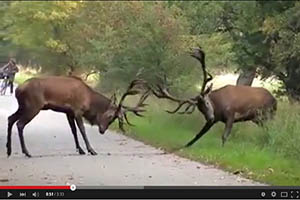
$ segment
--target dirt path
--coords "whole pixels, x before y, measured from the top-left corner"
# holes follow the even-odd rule
[[[89,139],[94,149],[98,152],[98,156],[84,155],[78,155],[75,150],[75,146],[72,134],[67,122],[66,117],[62,114],[46,111],[41,112],[25,129],[24,134],[26,143],[29,151],[33,157],[27,158],[21,154],[19,140],[16,127],[13,128],[12,146],[13,152],[11,157],[7,159],[6,152],[6,139],[7,117],[17,110],[17,104],[15,98],[11,96],[0,96],[0,185],[24,184],[29,185],[43,184],[48,185],[52,184],[59,185],[63,185],[69,183],[79,185],[187,185],[258,185],[260,184],[225,172],[221,170],[170,154],[164,154],[159,150],[147,145],[111,131],[103,135],[99,134],[96,127],[86,126]],[[81,136],[80,139],[81,146],[85,148]]]

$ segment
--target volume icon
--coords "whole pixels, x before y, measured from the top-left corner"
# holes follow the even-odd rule
[[[37,197],[39,197],[39,192],[34,192],[33,191],[32,196],[36,198]]]

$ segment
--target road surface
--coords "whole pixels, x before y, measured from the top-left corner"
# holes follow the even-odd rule
[[[13,127],[12,144],[13,154],[7,159],[6,152],[6,139],[7,117],[17,110],[17,103],[14,96],[7,95],[5,96],[0,96],[0,185],[59,185],[72,184],[90,186],[123,186],[166,185],[260,185],[260,184],[223,171],[219,169],[170,154],[166,154],[162,151],[129,138],[111,131],[106,132],[105,135],[100,135],[97,128],[86,124],[87,135],[94,149],[98,152],[98,156],[84,155],[78,155],[75,150],[75,146],[72,134],[64,114],[47,111],[43,111],[30,123],[25,127],[24,132],[25,141],[29,152],[34,157],[30,158],[25,157],[21,152],[16,126]],[[84,143],[79,132],[79,139],[82,147],[86,150]]]

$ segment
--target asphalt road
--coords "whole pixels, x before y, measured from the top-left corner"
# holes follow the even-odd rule
[[[78,155],[76,152],[73,137],[64,114],[47,111],[43,111],[26,126],[24,130],[24,136],[29,152],[34,157],[30,158],[25,157],[21,152],[16,126],[13,127],[12,144],[13,154],[7,159],[6,152],[6,139],[7,117],[17,110],[17,103],[14,96],[6,95],[8,96],[0,96],[0,185],[11,185],[15,184],[20,185],[60,185],[71,184],[91,186],[94,185],[122,186],[145,185],[258,185],[260,184],[228,173],[210,166],[179,157],[172,154],[166,154],[162,151],[140,142],[108,130],[103,136],[98,133],[97,128],[86,124],[87,135],[92,145],[98,154],[97,156],[85,155]],[[79,138],[81,146],[87,151],[80,135]]]

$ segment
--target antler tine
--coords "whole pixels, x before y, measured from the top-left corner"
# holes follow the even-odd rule
[[[186,104],[189,104],[183,113],[186,113],[189,109],[192,106],[196,106],[197,102],[197,101],[194,100],[194,98],[182,100],[183,99],[179,99],[169,94],[166,87],[160,86],[162,85],[157,84],[156,86],[156,90],[150,87],[149,87],[153,94],[158,98],[163,98],[168,99],[177,103],[178,103],[178,106],[172,111],[167,110],[166,112],[173,114],[180,110],[181,107]]]
[[[119,118],[118,119],[119,123],[119,127],[122,132],[125,133],[124,125],[124,121],[122,117],[121,117]]]
[[[158,91],[152,90],[153,93],[156,97],[160,98],[164,98],[169,99],[176,102],[180,103],[183,101],[181,100],[176,98],[169,94],[169,93],[165,87],[163,88],[161,85],[157,84],[156,87]]]
[[[197,59],[201,64],[202,69],[203,73],[203,81],[201,89],[201,94],[203,94],[205,90],[206,84],[213,79],[212,75],[206,71],[205,58],[205,54],[204,52],[198,44],[199,47],[196,49],[194,49],[194,52],[190,55],[193,57]]]
[[[150,94],[150,90],[148,89],[142,96],[139,101],[138,104],[139,107],[144,107],[148,105],[149,104],[144,104],[144,101],[148,98]]]
[[[139,93],[139,91],[137,90],[133,90],[133,88],[137,85],[139,85],[146,86],[147,82],[141,79],[136,79],[131,82],[126,91],[122,96],[119,103],[119,107],[118,110],[120,110],[120,116],[118,116],[119,122],[119,127],[123,133],[124,131],[125,133],[124,124],[124,119],[126,123],[131,126],[135,126],[133,124],[129,122],[127,115],[128,110],[129,111],[132,112],[136,115],[142,117],[144,116],[139,113],[147,110],[143,109],[142,108],[148,105],[143,102],[148,98],[148,97],[150,93],[149,87],[148,89],[141,97],[135,107],[131,107],[125,106],[122,104],[125,99],[128,95],[135,95]]]
[[[196,107],[196,105],[192,104],[194,105],[191,104],[189,105],[188,105],[184,111],[178,113],[181,114],[189,114],[193,113]],[[191,111],[190,109],[191,107]]]
[[[133,126],[135,126],[133,124],[129,122],[126,112],[125,111],[124,116],[125,120],[128,125]]]
[[[181,107],[185,104],[189,104],[188,107],[192,104],[188,101],[184,101],[178,104],[180,105],[176,106],[178,107],[173,110],[174,111],[167,111],[169,110],[165,111],[171,114],[173,114],[180,110]]]
[[[142,108],[148,105],[144,103],[148,97],[150,93],[150,92],[149,88],[141,97],[138,102],[136,106],[134,107],[122,106],[123,110],[121,119],[122,118],[123,119],[124,118],[127,124],[131,126],[135,126],[133,124],[129,122],[127,115],[127,112],[132,112],[136,115],[140,117],[145,117],[141,114],[139,113],[143,112],[147,111],[146,110]]]
[[[122,104],[125,99],[128,95],[135,95],[139,93],[139,91],[137,90],[133,90],[133,88],[137,85],[144,85],[147,83],[144,80],[140,79],[136,79],[132,81],[128,87],[126,91],[122,96],[119,103],[119,108],[123,107],[122,106]]]
[[[147,90],[141,97],[138,102],[136,106],[134,107],[123,106],[123,107],[125,110],[125,112],[129,111],[134,113],[136,115],[141,117],[144,116],[139,113],[140,112],[144,112],[147,110],[143,109],[142,108],[148,105],[144,103],[149,96],[150,92],[150,90]]]

